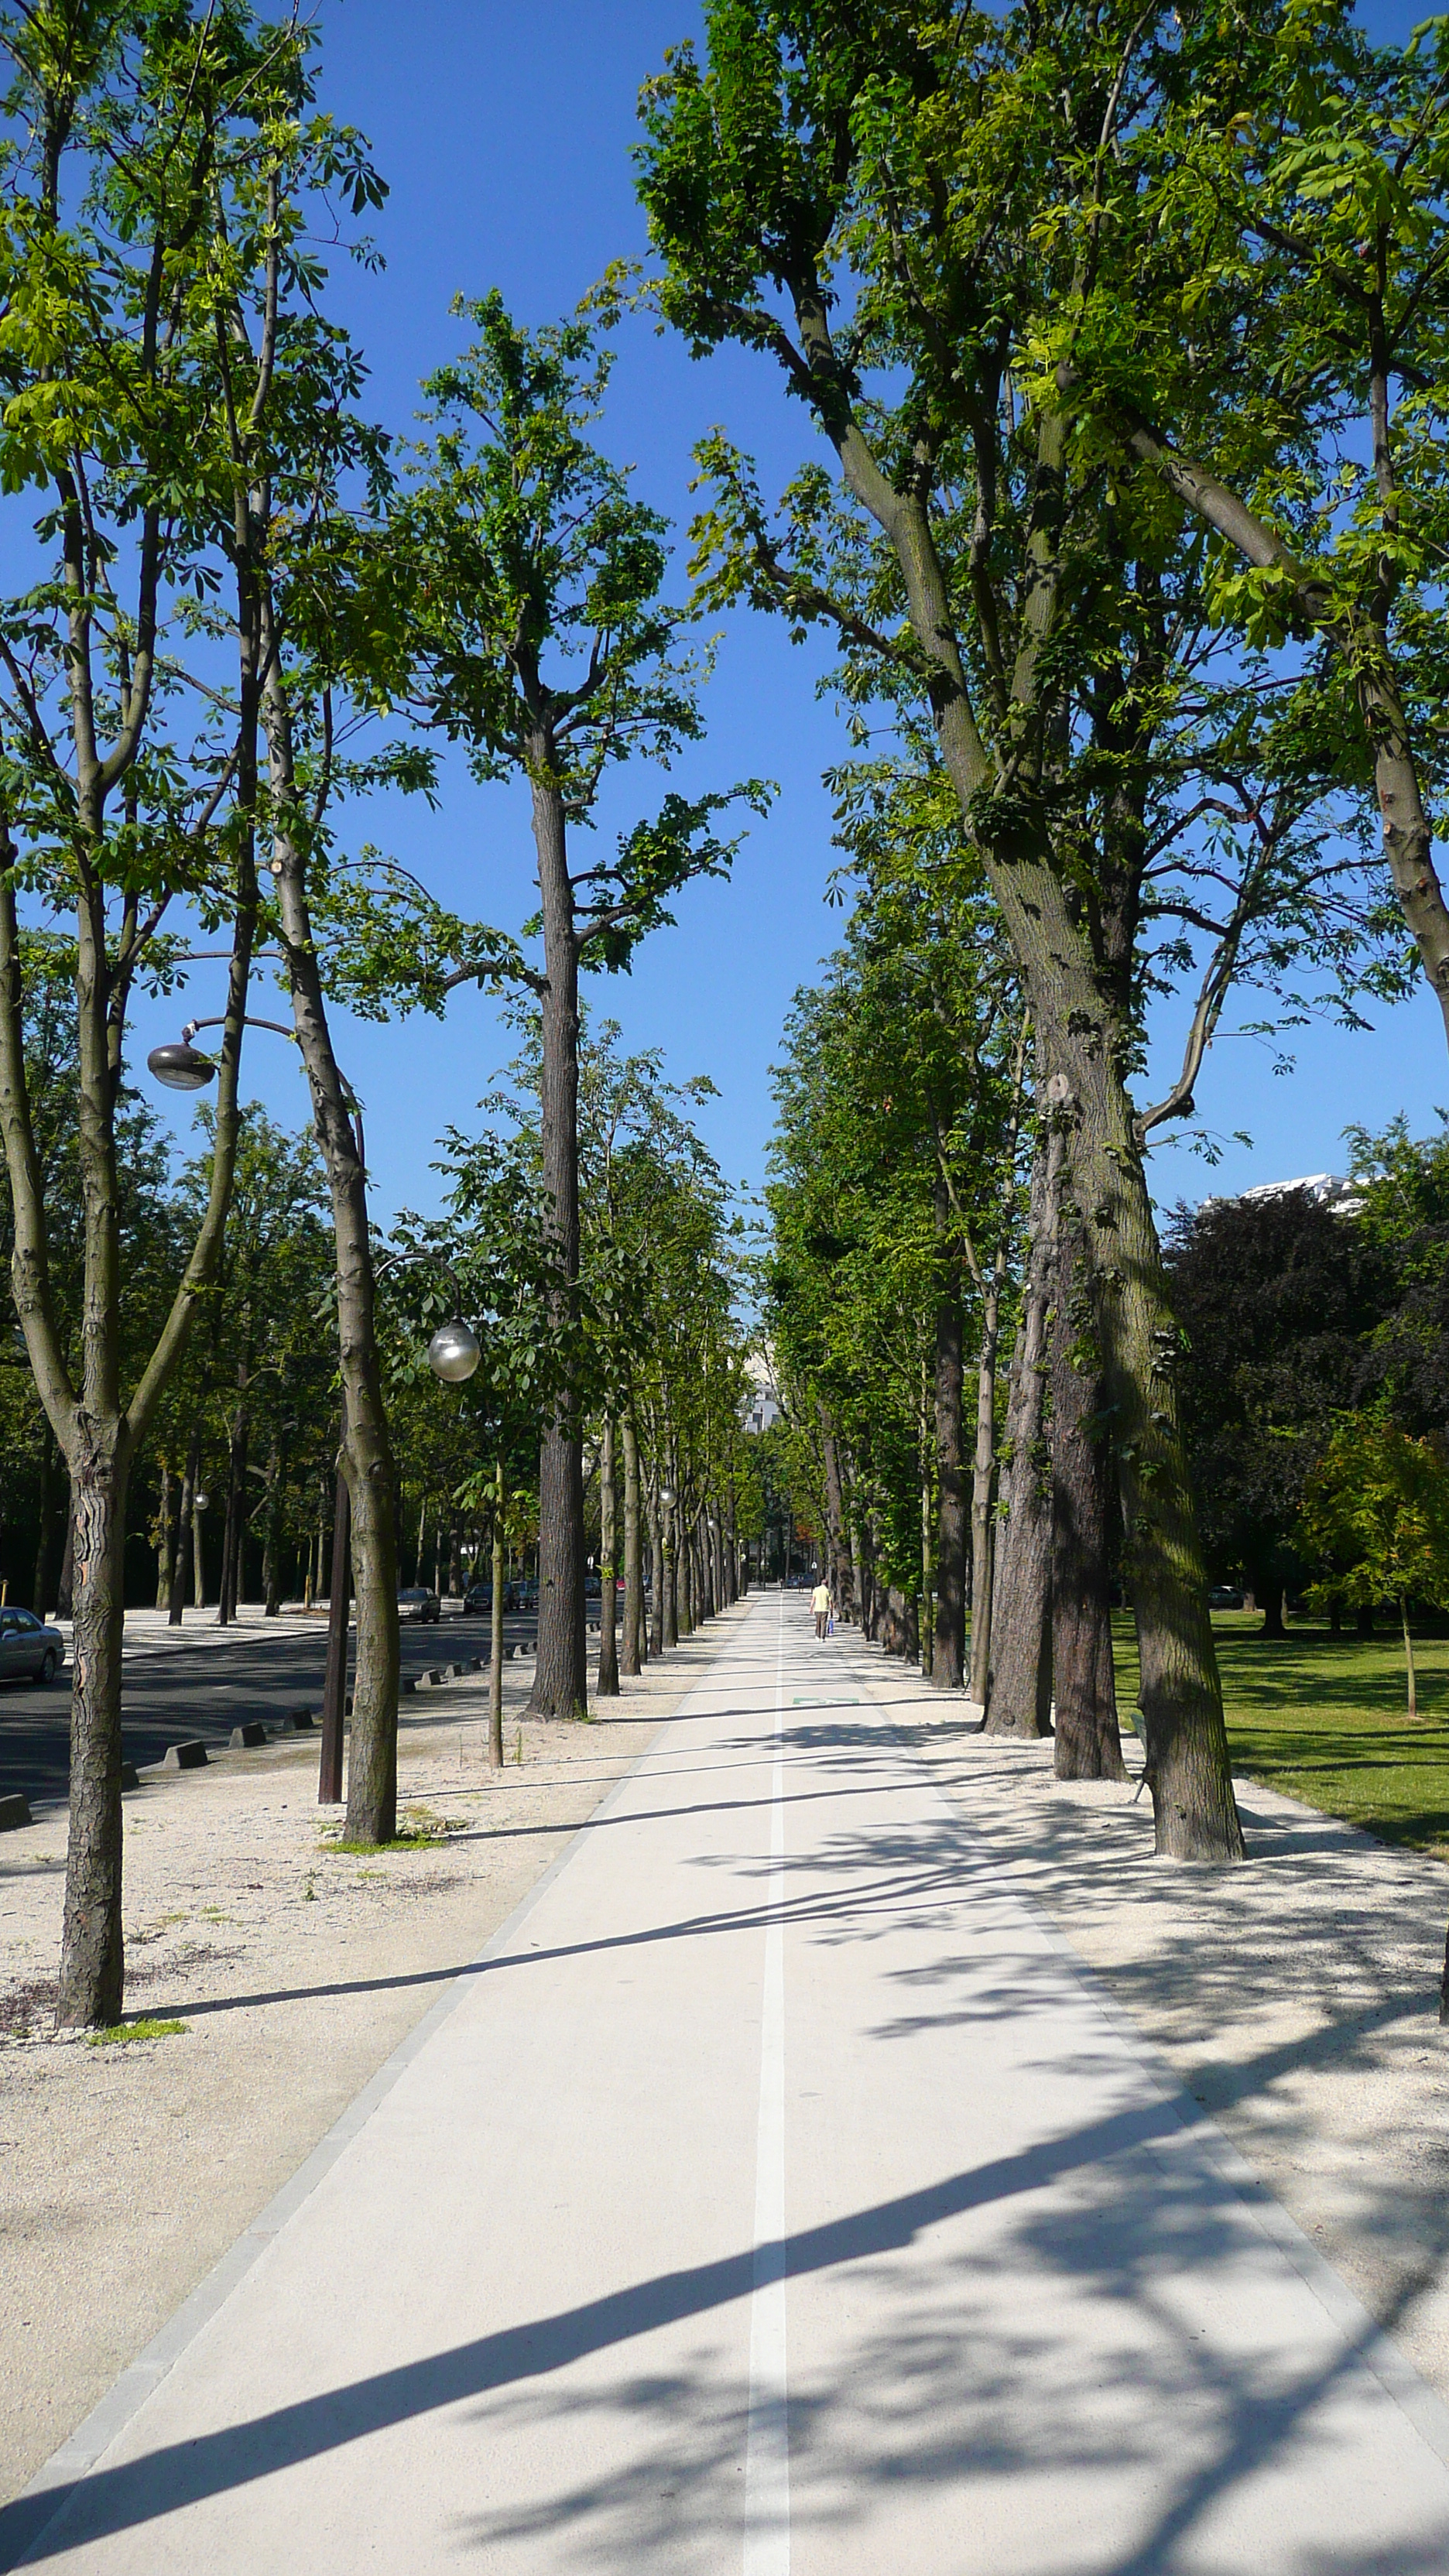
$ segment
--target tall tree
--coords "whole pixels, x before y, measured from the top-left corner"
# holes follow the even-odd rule
[[[586,966],[623,970],[640,938],[669,919],[668,899],[695,876],[726,874],[735,844],[718,838],[713,820],[737,795],[764,809],[761,784],[692,799],[668,793],[657,815],[621,835],[612,858],[576,866],[569,836],[589,824],[605,775],[636,757],[663,763],[700,732],[696,668],[679,650],[681,613],[664,603],[665,525],[584,435],[603,398],[609,366],[582,320],[531,334],[512,322],[496,292],[465,310],[479,336],[464,356],[428,381],[437,429],[389,530],[378,579],[408,582],[406,686],[424,721],[465,745],[476,777],[528,781],[539,886],[543,973],[512,964],[540,1001],[543,1172],[556,1258],[556,1332],[565,1332],[579,1274],[578,1137],[579,972]],[[578,1398],[562,1387],[541,1448],[539,1646],[532,1706],[540,1714],[572,1716],[586,1708],[582,1431]],[[446,980],[479,981],[476,961]]]
[[[1139,1052],[1143,922],[1167,907],[1150,818],[1165,729],[1183,714],[1200,617],[1201,559],[1144,481],[1103,472],[1100,442],[1075,436],[1065,391],[1033,362],[1045,310],[1072,290],[1079,250],[1054,217],[1064,169],[1086,199],[1130,109],[1119,72],[1125,39],[1114,14],[1063,12],[1050,84],[1039,80],[1037,13],[995,18],[949,0],[913,13],[855,0],[821,10],[713,0],[705,64],[684,47],[646,92],[641,184],[663,273],[660,306],[698,352],[732,341],[771,357],[833,458],[843,495],[813,457],[788,491],[782,528],[763,510],[748,465],[719,437],[702,451],[719,498],[700,529],[708,598],[750,597],[801,624],[822,619],[842,637],[857,697],[910,705],[933,744],[1017,957],[1064,1148],[1063,1188],[1080,1223],[1109,1397],[1160,1852],[1209,1859],[1240,1858],[1218,1679],[1172,1376],[1173,1330],[1141,1155],[1152,1126],[1191,1105],[1191,1057],[1167,1102],[1140,1110],[1127,1088]],[[1212,934],[1229,967],[1242,919]],[[1214,1016],[1211,968],[1193,1045]],[[1179,816],[1167,846],[1192,849]]]
[[[10,332],[0,466],[17,554],[29,553],[18,591],[5,603],[0,661],[0,1103],[13,1221],[12,1286],[37,1386],[72,1483],[74,1540],[71,1820],[57,2017],[64,2025],[113,2022],[123,2003],[119,1687],[127,1480],[219,1255],[236,1148],[238,1060],[258,909],[248,763],[255,700],[214,696],[205,617],[190,615],[219,574],[202,495],[226,458],[226,420],[217,366],[219,218],[272,104],[268,64],[291,40],[261,42],[247,10],[168,11],[65,0],[53,9],[9,12],[0,29],[9,70],[3,150],[7,219],[0,251]],[[126,1384],[122,1372],[118,1130],[128,1009],[172,907],[186,902],[231,941],[207,1200],[165,1322]],[[47,1212],[25,1049],[26,963],[22,907],[65,929],[73,957],[78,1168],[83,1217],[84,1306],[74,1367],[53,1297]],[[217,719],[190,733],[183,690],[196,677]]]

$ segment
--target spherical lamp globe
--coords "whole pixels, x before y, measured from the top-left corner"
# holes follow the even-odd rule
[[[456,1319],[440,1326],[430,1340],[427,1352],[429,1364],[436,1376],[445,1383],[460,1384],[471,1378],[478,1368],[481,1357],[481,1348],[477,1335],[465,1321]]]

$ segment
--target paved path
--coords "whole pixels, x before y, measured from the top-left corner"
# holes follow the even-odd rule
[[[38,2531],[28,2563],[102,2576],[276,2576],[476,2569],[501,2576],[1321,2576],[1442,2576],[1449,2567],[1449,2418],[1279,2211],[1161,2076],[917,1764],[847,1638],[817,1648],[802,1600],[769,1595],[731,1618],[713,1671],[470,1977],[453,1993],[49,2474],[84,2478],[45,2531],[35,2499],[0,2518],[10,2549]]]

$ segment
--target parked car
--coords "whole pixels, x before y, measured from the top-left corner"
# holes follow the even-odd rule
[[[491,1584],[474,1583],[465,1593],[463,1605],[465,1613],[469,1615],[491,1615],[493,1594]]]
[[[1208,1594],[1209,1608],[1216,1610],[1241,1610],[1244,1605],[1244,1597],[1241,1588],[1224,1585],[1215,1585],[1210,1588]]]
[[[6,1608],[0,1611],[0,1678],[28,1677],[33,1683],[48,1684],[65,1663],[65,1641],[60,1631],[45,1624],[29,1610]]]
[[[416,1586],[399,1591],[397,1598],[399,1622],[421,1624],[440,1621],[441,1607],[439,1596],[426,1587]]]

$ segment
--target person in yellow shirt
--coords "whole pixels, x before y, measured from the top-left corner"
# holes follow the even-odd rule
[[[818,1639],[824,1639],[827,1635],[831,1611],[831,1594],[828,1586],[822,1579],[814,1588],[811,1598],[811,1604],[815,1619],[815,1632]]]

